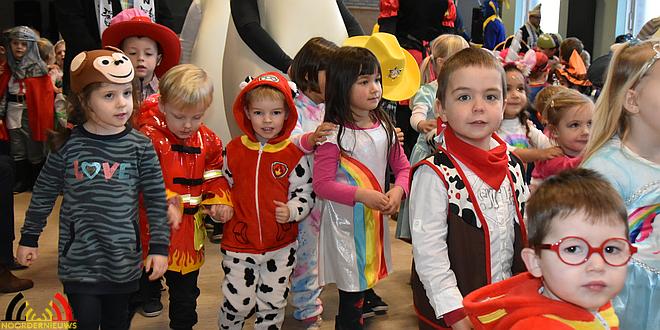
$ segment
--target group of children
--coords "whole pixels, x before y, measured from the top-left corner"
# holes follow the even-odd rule
[[[319,297],[323,284],[336,283],[340,300],[335,329],[363,329],[365,317],[388,309],[372,288],[392,271],[387,218],[400,211],[397,236],[411,241],[414,259],[411,280],[414,303],[421,328],[563,328],[584,325],[643,329],[657,325],[660,238],[654,220],[660,204],[657,97],[653,93],[660,83],[660,40],[627,42],[615,51],[607,81],[595,107],[591,99],[567,87],[547,87],[539,92],[535,104],[546,126],[545,133],[527,119],[528,81],[525,70],[515,63],[505,63],[487,50],[471,48],[460,37],[442,36],[432,44],[432,76],[411,101],[414,116],[410,122],[421,134],[410,165],[387,113],[381,107],[385,78],[388,88],[396,88],[402,77],[367,48],[337,46],[322,38],[312,38],[294,58],[289,74],[293,84],[282,73],[268,72],[245,81],[232,109],[242,134],[225,145],[202,121],[212,102],[213,84],[203,70],[191,64],[178,64],[178,47],[168,29],[131,10],[104,31],[104,49],[78,53],[71,65],[71,94],[67,96],[69,128],[62,126],[36,183],[17,252],[18,261],[28,266],[37,259],[38,238],[60,192],[64,195],[60,212],[59,274],[80,329],[129,328],[134,291],[141,290],[140,304],[160,299],[159,278],[164,275],[169,292],[171,329],[191,329],[197,322],[198,273],[204,261],[205,216],[225,225],[221,246],[223,276],[219,328],[238,329],[255,313],[255,328],[281,329],[290,285],[295,319],[303,320],[310,329],[320,327],[323,307]],[[527,185],[526,164],[535,162],[532,190]],[[38,62],[23,73],[42,69]],[[390,185],[388,167],[395,178]],[[563,171],[580,166],[592,168]]]

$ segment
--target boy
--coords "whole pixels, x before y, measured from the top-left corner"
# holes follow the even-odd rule
[[[109,27],[103,32],[102,39],[103,46],[109,45],[119,48],[127,54],[133,64],[135,71],[135,78],[138,82],[138,88],[140,88],[140,101],[153,94],[158,92],[158,79],[168,70],[179,62],[181,50],[180,42],[176,34],[165,26],[152,22],[147,14],[136,8],[131,8],[123,11],[113,18]]]
[[[575,327],[593,329],[618,329],[618,319],[609,301],[623,288],[627,272],[626,265],[636,250],[629,242],[626,209],[618,193],[596,172],[586,169],[574,169],[565,171],[543,183],[530,199],[527,208],[530,247],[523,249],[522,256],[528,272],[498,283],[481,288],[468,295],[464,301],[466,311],[477,329],[571,329]]]
[[[169,316],[171,329],[191,329],[197,321],[196,302],[199,292],[197,285],[197,278],[204,259],[203,245],[205,230],[201,220],[205,213],[218,220],[228,220],[231,216],[232,210],[228,184],[222,176],[222,140],[202,123],[202,119],[212,101],[213,87],[211,80],[203,70],[193,65],[186,64],[174,67],[164,75],[160,85],[161,94],[149,97],[142,105],[138,119],[140,130],[151,139],[160,161],[168,197],[168,219],[172,226],[169,251],[169,266],[165,276],[169,290],[170,300]],[[148,228],[142,227],[141,232],[144,239],[148,238]],[[152,294],[159,294],[158,290]]]
[[[507,150],[506,144],[495,133],[503,118],[506,83],[504,70],[498,60],[485,50],[469,48],[460,51],[446,61],[438,76],[438,88],[435,105],[447,127],[439,136],[438,153],[419,163],[413,170],[410,203],[411,234],[415,267],[412,276],[413,297],[421,328],[451,327],[455,329],[467,329],[470,325],[462,306],[463,297],[472,291],[490,283],[500,281],[525,270],[519,253],[526,239],[522,211],[529,192],[523,181],[521,162]]]
[[[305,218],[313,207],[315,196],[312,191],[310,167],[302,152],[289,139],[298,117],[291,90],[285,78],[278,73],[268,72],[257,77],[245,86],[234,103],[233,111],[237,124],[246,135],[233,139],[227,146],[224,171],[233,190],[235,215],[225,226],[225,233],[222,239],[223,268],[225,275],[222,286],[224,301],[221,307],[219,327],[223,329],[238,329],[256,306],[255,328],[260,329],[281,328],[284,318],[289,278],[295,264],[298,228],[297,223]]]

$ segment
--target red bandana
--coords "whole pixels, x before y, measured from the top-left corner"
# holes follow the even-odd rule
[[[483,150],[465,142],[456,136],[449,125],[444,132],[444,136],[447,149],[451,154],[464,164],[482,180],[495,190],[499,189],[508,171],[508,160],[506,144],[495,134],[491,135],[500,145],[487,151]]]

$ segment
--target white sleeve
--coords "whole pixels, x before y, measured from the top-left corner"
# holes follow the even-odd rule
[[[201,22],[202,16],[200,0],[193,0],[189,8],[179,37],[181,45],[181,56],[180,63],[190,63],[192,51],[195,43]]]
[[[529,128],[529,138],[530,144],[532,148],[543,149],[549,148],[553,147],[553,145],[548,137],[540,130],[529,120],[527,124]]]
[[[429,301],[435,312],[436,318],[440,318],[444,314],[463,307],[462,302],[463,298],[458,288],[455,276],[450,266],[446,240],[448,231],[447,219],[448,207],[448,198],[446,189],[443,182],[430,167],[423,165],[418,168],[414,174],[410,191],[409,208],[413,253],[417,273],[424,286]]]

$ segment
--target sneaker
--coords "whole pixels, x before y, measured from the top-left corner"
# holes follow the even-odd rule
[[[209,239],[211,243],[218,244],[221,242],[223,235],[223,225],[221,224],[215,224],[215,226],[212,234],[211,234]]]
[[[143,307],[137,311],[142,315],[146,317],[154,317],[158,316],[162,313],[163,307],[163,306],[159,299],[150,299],[150,300],[146,302],[141,306]]]
[[[375,312],[372,308],[372,307],[367,305],[365,300],[365,304],[363,305],[362,312],[362,318],[365,319],[373,317],[377,314]]]
[[[309,330],[320,330],[323,322],[322,318],[319,314],[319,316],[316,316],[308,318],[302,321],[304,325],[304,329]]]
[[[382,315],[386,314],[389,308],[387,303],[386,303],[378,296],[375,294],[369,297],[365,297],[365,300],[363,308],[363,316],[365,310],[372,311],[376,315]]]

